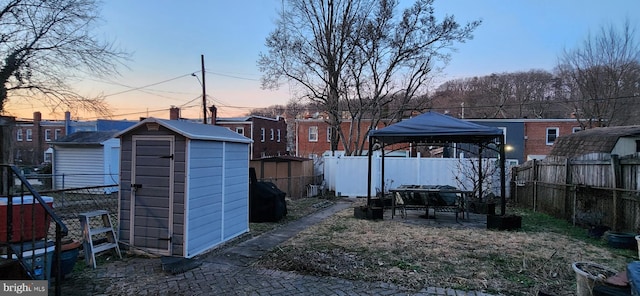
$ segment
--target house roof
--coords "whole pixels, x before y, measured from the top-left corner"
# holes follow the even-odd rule
[[[406,120],[399,122],[378,130],[373,130],[369,132],[369,136],[381,140],[386,144],[395,143],[418,142],[424,142],[473,143],[488,142],[503,135],[502,129],[474,123],[438,113],[434,112],[428,112]]]
[[[244,136],[230,130],[224,127],[218,126],[179,120],[169,120],[150,117],[116,134],[115,137],[119,137],[141,126],[153,123],[155,123],[190,139],[201,140],[211,140],[242,143],[252,143],[252,140]]]
[[[272,118],[268,117],[253,115],[248,115],[250,116],[238,117],[229,117],[225,118],[221,117],[216,118],[216,122],[247,122],[251,121],[255,118],[257,118],[265,120],[276,121],[276,122],[280,120],[280,117],[276,118]]]
[[[100,145],[106,141],[114,137],[117,131],[78,131],[64,137],[51,143],[57,145]]]
[[[558,156],[573,157],[593,153],[610,153],[614,148],[620,138],[625,137],[640,136],[640,124],[633,126],[626,126],[606,127],[594,128],[577,132],[567,135],[561,136],[557,138],[549,155],[552,156]]]

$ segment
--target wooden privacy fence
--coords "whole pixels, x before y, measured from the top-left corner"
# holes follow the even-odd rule
[[[615,230],[622,230],[636,232],[640,232],[640,154],[636,154],[619,158],[617,155],[603,154],[588,154],[578,158],[550,157],[543,160],[532,160],[514,168],[512,174],[513,189],[511,198],[520,206],[572,221],[575,225],[588,226],[607,226]]]
[[[280,190],[285,192],[289,198],[296,199],[307,197],[311,197],[316,196],[321,194],[319,187],[322,182],[322,175],[316,175],[314,176],[307,176],[289,177],[279,178],[275,177],[263,178],[258,178],[258,181],[271,182],[275,184]],[[311,186],[316,186],[314,191],[309,190]]]

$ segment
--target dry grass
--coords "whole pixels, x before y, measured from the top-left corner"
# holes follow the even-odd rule
[[[415,291],[431,286],[466,290],[480,290],[494,294],[519,295],[535,295],[539,291],[561,295],[575,295],[575,275],[570,264],[576,261],[591,261],[603,264],[621,271],[636,253],[630,250],[613,250],[600,243],[574,238],[570,235],[549,231],[527,231],[525,227],[520,231],[492,231],[481,228],[439,227],[407,223],[401,219],[374,221],[353,218],[353,209],[347,209],[302,232],[273,251],[260,262],[261,266],[296,272],[361,280],[390,282]]]

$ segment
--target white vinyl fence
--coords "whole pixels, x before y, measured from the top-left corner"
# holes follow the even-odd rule
[[[477,159],[459,158],[418,158],[396,157],[385,157],[385,191],[403,185],[449,185],[464,190],[472,190],[473,182],[478,177],[471,174],[473,164],[477,164]],[[368,156],[324,156],[324,178],[329,190],[334,190],[337,195],[354,197],[367,195]],[[371,191],[373,196],[381,187],[381,177],[382,159],[379,153],[373,155],[372,164],[372,180]],[[500,194],[500,187],[499,170],[495,168],[493,175],[486,177],[483,187],[488,188],[496,195]],[[483,163],[495,166],[495,159],[489,160],[483,158]]]

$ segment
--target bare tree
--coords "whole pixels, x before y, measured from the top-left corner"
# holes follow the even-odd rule
[[[469,23],[463,26],[456,22],[452,16],[446,16],[441,22],[437,22],[433,9],[433,0],[418,0],[398,16],[398,0],[289,0],[274,31],[267,38],[268,54],[262,54],[258,63],[263,74],[263,88],[277,87],[280,79],[287,79],[304,89],[307,99],[320,103],[329,116],[328,123],[332,127],[331,148],[336,151],[340,139],[347,154],[361,154],[366,137],[359,125],[366,124],[368,129],[373,129],[382,118],[397,120],[411,106],[422,102],[414,99],[432,76],[436,61],[447,61],[448,55],[444,52],[456,42],[463,42],[471,38],[472,31],[479,25],[479,21]],[[353,124],[348,132],[342,131],[341,123],[346,113]],[[393,102],[399,101],[398,108],[391,108]]]
[[[566,118],[569,112],[564,101],[560,99],[562,87],[559,79],[549,72],[541,70],[531,70],[526,72],[503,73],[448,81],[439,86],[434,95],[434,104],[437,108],[461,110],[457,113],[460,117],[473,118]],[[463,107],[465,111],[464,117],[462,113]]]
[[[93,33],[98,20],[99,5],[97,0],[6,0],[0,7],[0,112],[5,112],[4,107],[7,100],[40,100],[54,111],[59,108],[78,108],[96,112],[103,115],[109,112],[102,97],[88,98],[81,95],[71,87],[70,82],[81,76],[88,75],[104,76],[117,73],[117,67],[128,58],[128,54],[115,48],[112,43],[100,40]]]
[[[252,109],[249,113],[249,115],[252,115],[265,117],[269,118],[284,117],[287,107],[282,105],[272,105],[267,107],[261,108]]]
[[[579,47],[569,51],[565,51],[560,59],[560,63],[557,68],[558,74],[563,81],[567,101],[572,105],[576,117],[583,128],[627,124],[636,118],[628,113],[638,109],[638,94],[640,75],[638,67],[640,60],[640,45],[636,31],[627,20],[620,29],[612,25],[602,27],[596,35],[589,35]]]

